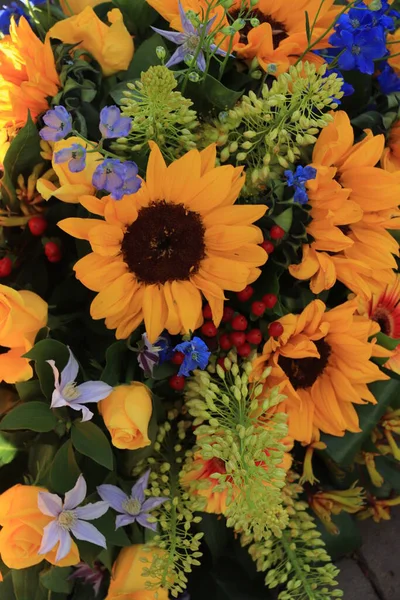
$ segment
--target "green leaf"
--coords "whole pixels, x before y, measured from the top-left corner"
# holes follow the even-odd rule
[[[115,386],[119,384],[123,381],[125,381],[123,374],[129,361],[136,361],[136,355],[132,352],[131,352],[127,346],[126,341],[118,341],[109,346],[106,352],[106,365],[101,376],[101,380],[107,383],[111,386]]]
[[[0,434],[0,467],[1,467],[12,462],[16,455],[18,450],[4,435]]]
[[[40,573],[40,581],[43,586],[48,590],[55,592],[64,593],[71,593],[73,586],[73,582],[68,579],[73,571],[71,567],[57,567],[53,566]]]
[[[327,444],[327,449],[321,452],[327,454],[330,458],[340,465],[347,466],[353,462],[355,456],[360,450],[367,439],[386,410],[387,407],[399,397],[400,385],[397,380],[393,379],[387,381],[381,381],[374,383],[369,386],[372,393],[377,401],[377,405],[369,404],[355,407],[359,417],[360,433],[346,433],[343,437],[339,437],[323,434],[320,439]]]
[[[13,582],[12,578],[12,574],[10,571],[4,578],[3,582],[1,583],[0,584],[0,600],[16,600],[16,595],[15,597]]]
[[[16,389],[18,393],[19,398],[24,402],[28,402],[34,400],[38,400],[43,399],[45,402],[45,399],[38,380],[31,380],[26,382],[16,383]]]
[[[95,525],[98,530],[104,535],[107,541],[107,546],[114,545],[112,546],[123,547],[130,546],[131,542],[129,538],[125,532],[123,528],[116,529],[115,522],[115,515],[112,511],[108,511],[107,513],[95,521]]]
[[[67,440],[60,448],[55,456],[51,467],[50,476],[51,488],[57,493],[63,494],[73,488],[80,474],[80,470],[77,463],[71,441]]]
[[[37,375],[39,379],[41,388],[47,399],[50,400],[54,389],[54,377],[53,372],[50,366],[46,361],[50,360],[54,360],[59,371],[61,372],[67,364],[69,357],[69,352],[67,347],[62,343],[52,339],[46,339],[39,342],[27,353],[24,356],[35,361],[35,367]]]
[[[48,595],[45,589],[39,584],[39,572],[42,566],[36,565],[32,567],[24,569],[16,569],[11,571],[16,600],[47,600]]]
[[[327,532],[327,531],[319,519],[316,519],[322,538],[326,545],[328,554],[331,556],[332,560],[336,560],[345,555],[355,551],[362,545],[362,540],[360,531],[354,518],[347,513],[343,512],[341,514],[332,516],[332,520],[339,530],[338,535],[333,535]]]
[[[395,339],[386,335],[381,332],[378,332],[380,333],[376,334],[377,343],[385,348],[386,348],[390,350],[395,350],[400,343],[400,339]],[[386,360],[388,359],[383,359]]]
[[[129,81],[140,78],[142,72],[147,71],[151,66],[160,65],[161,61],[157,56],[156,49],[159,45],[164,48],[168,57],[169,53],[164,40],[157,32],[141,44],[137,50],[136,50],[130,65],[127,71],[121,74],[125,81]]]
[[[107,438],[100,428],[91,422],[87,422],[75,421],[72,426],[71,433],[72,442],[76,450],[81,453],[107,468],[112,470],[113,466],[113,455],[111,446]]]
[[[140,34],[144,34],[155,21],[158,15],[156,11],[148,4],[147,0],[113,0],[113,4],[120,9],[124,16],[124,21],[129,31],[136,35]]]
[[[0,424],[0,430],[29,430],[37,432],[48,432],[53,430],[57,424],[57,419],[48,405],[42,402],[31,401],[27,403],[21,404],[17,406],[3,418]]]
[[[309,19],[309,15],[307,11],[305,11],[305,24],[307,40],[308,45],[310,45],[311,37],[311,32]]]
[[[290,230],[293,220],[293,210],[292,208],[288,208],[279,215],[278,216],[273,218],[274,222],[279,226],[286,232]]]
[[[244,93],[241,91],[237,91],[227,88],[219,81],[207,73],[204,83],[202,85],[202,89],[204,90],[206,98],[215,109],[226,110],[232,108]]]
[[[26,175],[30,173],[33,166],[43,161],[40,155],[40,138],[38,130],[31,117],[29,111],[26,125],[22,128],[12,142],[5,156],[3,165],[4,174],[1,180],[1,191],[3,200],[8,207],[14,211],[19,211],[20,204],[16,196],[16,190],[17,179],[20,174]]]
[[[385,482],[389,484],[396,493],[400,493],[400,463],[393,458],[384,456],[380,456],[375,459],[375,464],[378,471],[383,477]]]
[[[50,473],[53,461],[58,450],[59,440],[58,436],[53,432],[49,433],[43,434],[36,439],[34,444],[30,445],[28,457],[28,467],[30,475],[34,478],[36,485],[46,487],[51,486],[50,479]]]

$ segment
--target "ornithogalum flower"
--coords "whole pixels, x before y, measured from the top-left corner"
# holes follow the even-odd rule
[[[295,190],[294,195],[294,202],[301,204],[306,204],[308,201],[308,195],[305,186],[306,182],[310,180],[315,179],[317,173],[316,169],[310,166],[303,167],[303,166],[298,165],[295,172],[288,170],[287,169],[284,173],[289,187],[294,187]]]
[[[94,563],[93,568],[87,564],[81,561],[76,567],[69,579],[79,579],[84,583],[92,586],[94,593],[95,597],[97,597],[100,591],[101,586],[104,578],[105,572],[105,568],[99,563]]]
[[[166,38],[179,46],[168,61],[165,67],[170,67],[185,60],[185,57],[197,55],[196,63],[199,70],[204,72],[206,68],[206,63],[203,48],[199,50],[204,26],[206,29],[206,34],[208,35],[216,18],[215,16],[206,24],[202,24],[196,29],[187,16],[181,2],[179,2],[179,10],[183,32],[171,32],[152,27],[152,29]],[[217,54],[225,56],[226,52],[212,44],[211,49]]]
[[[45,528],[38,554],[46,554],[59,544],[56,556],[56,563],[69,554],[72,542],[71,533],[76,538],[106,548],[106,539],[96,528],[86,521],[97,519],[106,513],[109,505],[103,501],[88,504],[82,507],[78,506],[84,501],[87,491],[87,487],[84,477],[80,475],[74,488],[65,494],[64,503],[58,495],[40,491],[38,498],[38,507],[43,514],[55,518]]]
[[[154,367],[166,360],[166,356],[172,353],[169,337],[165,336],[161,336],[152,344],[149,340],[146,333],[143,333],[141,342],[139,343],[138,360],[139,365],[146,374],[152,376]]]
[[[338,65],[340,70],[356,70],[366,74],[373,74],[375,69],[374,60],[382,59],[387,53],[386,44],[382,27],[375,27],[370,29],[350,30],[337,26],[336,31],[330,38],[329,41],[332,45],[341,50],[338,56]]]
[[[188,376],[190,372],[198,368],[204,370],[207,366],[209,359],[211,353],[204,341],[197,337],[195,337],[190,341],[182,342],[175,347],[174,351],[183,353],[185,356],[184,360],[180,367],[178,374],[181,376]]]
[[[116,518],[116,529],[137,522],[144,527],[156,531],[157,524],[149,522],[150,512],[169,499],[165,497],[150,497],[146,499],[145,494],[145,490],[148,484],[150,469],[133,485],[130,497],[115,485],[103,484],[97,488],[98,493],[102,499],[104,501],[119,514]]]
[[[122,116],[121,112],[117,106],[105,106],[100,113],[100,123],[99,128],[103,138],[108,138],[110,139],[128,136],[131,130],[132,120],[128,117]]]
[[[58,141],[66,137],[72,130],[72,120],[71,116],[63,106],[59,105],[53,109],[46,112],[43,117],[43,121],[47,125],[39,131],[41,137],[46,141]]]
[[[56,164],[60,164],[68,162],[68,166],[69,170],[73,173],[77,173],[83,171],[86,165],[86,149],[82,145],[77,143],[73,143],[70,147],[65,148],[54,153],[54,161]]]
[[[138,166],[133,162],[127,161],[123,163],[117,159],[105,159],[96,169],[93,176],[93,185],[99,190],[103,190],[109,192],[114,200],[120,200],[126,195],[135,193],[141,188],[141,180],[138,176]]]
[[[79,366],[71,351],[69,350],[70,356],[66,366],[60,374],[53,360],[47,360],[53,371],[55,383],[55,387],[52,395],[51,408],[58,408],[67,406],[76,411],[82,411],[82,421],[88,421],[93,417],[93,413],[84,405],[88,403],[96,403],[105,398],[112,392],[112,387],[105,383],[100,381],[90,381],[77,385],[76,380],[79,370]]]

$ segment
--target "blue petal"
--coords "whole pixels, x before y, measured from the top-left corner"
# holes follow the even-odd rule
[[[137,518],[136,516],[125,514],[121,514],[116,517],[115,528],[118,529],[118,528],[126,526],[135,522]]]
[[[170,41],[178,45],[180,45],[184,44],[187,38],[187,34],[179,32],[171,32],[167,31],[154,27],[152,27],[153,30],[161,35]]]
[[[133,486],[131,492],[131,497],[138,500],[142,505],[145,499],[145,494],[144,492],[147,487],[150,474],[150,468],[138,480]]]
[[[187,51],[185,47],[184,46],[180,46],[173,54],[168,61],[165,66],[168,68],[184,61],[185,56],[187,55]]]
[[[184,29],[187,33],[191,34],[195,33],[195,29],[193,25],[186,15],[186,13],[184,9],[180,0],[179,1],[179,10],[181,22]]]

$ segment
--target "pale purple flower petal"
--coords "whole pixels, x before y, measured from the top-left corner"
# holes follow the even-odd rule
[[[179,9],[181,22],[184,29],[186,33],[192,34],[196,31],[193,25],[189,19],[188,18],[180,0],[179,1]]]
[[[139,524],[146,528],[150,529],[154,531],[157,531],[157,523],[150,523],[147,519],[151,516],[147,513],[142,513],[138,515],[137,515],[136,519]]]
[[[142,507],[141,512],[145,513],[155,509],[156,508],[168,500],[168,498],[166,497],[155,497],[153,498],[148,498],[142,505]]]
[[[46,554],[52,550],[60,540],[60,528],[57,521],[53,521],[44,527],[43,534],[42,542],[37,554],[41,555]]]
[[[188,52],[184,45],[182,45],[174,52],[168,61],[165,66],[168,68],[184,61],[185,56],[189,53]]]
[[[57,495],[46,492],[39,492],[38,497],[38,507],[40,511],[44,514],[48,516],[57,517],[62,511],[62,502],[61,498]]]
[[[106,540],[103,534],[100,533],[94,526],[87,522],[78,520],[71,529],[71,531],[75,537],[79,540],[86,541],[102,547],[106,549]]]
[[[121,489],[116,486],[108,484],[104,484],[97,487],[97,491],[102,500],[108,503],[109,506],[119,513],[124,511],[122,504],[128,500],[128,497]]]
[[[214,23],[217,17],[217,15],[214,15],[208,22],[206,25],[206,33],[209,34]]]
[[[53,371],[54,378],[55,384],[55,388],[58,389],[59,389],[60,383],[59,384],[60,376],[59,371],[56,366],[54,360],[47,360],[46,362],[49,364]]]
[[[69,532],[59,526],[59,537],[60,541],[57,553],[55,558],[56,562],[60,561],[68,555],[71,549],[72,544],[72,540]]]
[[[82,417],[81,422],[86,422],[91,420],[94,415],[95,414],[86,407],[82,405],[76,405],[71,407],[77,410],[81,410],[82,412]]]
[[[69,347],[68,346],[69,354],[69,358],[68,362],[66,366],[63,370],[61,374],[61,391],[68,383],[75,382],[76,378],[78,374],[79,368],[78,362],[76,360]]]
[[[74,510],[74,514],[80,519],[87,520],[92,520],[97,519],[104,515],[108,510],[109,506],[107,502],[99,501],[94,503],[90,503],[82,507],[79,507]]]
[[[82,503],[86,496],[87,491],[87,487],[86,482],[83,476],[80,474],[73,489],[69,491],[65,494],[64,509],[65,511],[72,510]]]
[[[222,49],[217,47],[217,45],[211,43],[210,48],[216,54],[223,56],[226,56],[227,52],[226,51]],[[229,56],[233,58],[235,58],[235,56],[231,54]]]
[[[116,529],[126,526],[135,522],[137,518],[137,516],[136,516],[125,514],[121,515],[116,516]]]
[[[204,54],[201,50],[197,58],[197,65],[199,69],[203,72],[205,71],[206,67],[206,63],[205,59]]]
[[[173,42],[178,45],[179,45],[183,44],[186,40],[187,38],[187,34],[179,32],[171,32],[160,29],[155,27],[151,27],[154,31],[158,33],[168,40]]]
[[[145,499],[145,494],[144,492],[147,487],[150,474],[150,470],[147,470],[145,474],[133,485],[131,492],[131,497],[137,499],[142,505]]]
[[[100,381],[89,381],[79,385],[76,388],[79,393],[79,397],[71,402],[74,404],[96,403],[110,395],[113,389],[113,388],[104,382]]]

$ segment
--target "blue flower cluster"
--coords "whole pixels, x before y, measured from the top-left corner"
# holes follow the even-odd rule
[[[295,172],[288,170],[287,169],[284,173],[287,181],[287,185],[295,189],[293,201],[302,205],[308,203],[308,195],[305,186],[306,182],[316,178],[317,173],[316,169],[310,166],[303,167],[303,166],[298,165]]]
[[[29,20],[29,16],[27,13],[26,8],[19,2],[12,1],[7,4],[2,4],[0,10],[0,32],[5,35],[9,34],[10,25],[13,16],[17,23],[22,15]],[[44,0],[30,0],[31,5],[35,6],[44,2]]]

